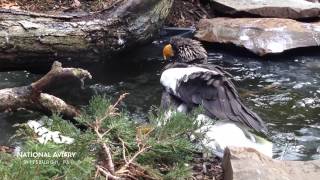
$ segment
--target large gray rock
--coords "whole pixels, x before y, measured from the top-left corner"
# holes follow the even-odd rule
[[[320,46],[320,22],[314,23],[303,23],[290,19],[268,18],[215,18],[213,19],[204,19],[200,20],[195,37],[202,41],[218,43],[232,43],[238,46],[242,46],[259,55],[263,55],[273,53],[280,53],[287,50],[302,47]]]
[[[274,160],[260,153],[253,149],[247,148],[226,148],[223,160],[224,180],[320,180],[320,160],[308,161],[286,161]]]
[[[214,3],[213,8],[217,11],[228,14],[239,14],[247,13],[252,15],[256,15],[264,17],[292,18],[293,19],[303,18],[318,17],[320,16],[320,4],[311,2],[304,0],[213,0],[212,2]]]

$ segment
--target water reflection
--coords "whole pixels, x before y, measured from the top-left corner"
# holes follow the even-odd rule
[[[320,141],[320,131],[319,127],[320,121],[320,103],[319,99],[320,95],[319,91],[320,87],[320,62],[318,59],[320,53],[307,56],[297,55],[272,57],[267,59],[254,57],[242,56],[235,56],[222,50],[215,50],[215,53],[221,54],[220,59],[213,59],[212,63],[227,67],[231,73],[235,76],[235,80],[246,101],[268,123],[272,135],[271,139],[276,145],[274,149],[276,158],[282,157],[283,159],[294,160],[319,159]]]

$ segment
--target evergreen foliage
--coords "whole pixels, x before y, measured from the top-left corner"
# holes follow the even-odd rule
[[[99,179],[108,176],[128,179],[138,178],[143,179],[182,179],[190,177],[190,168],[188,164],[192,158],[195,146],[190,140],[190,136],[197,136],[196,130],[200,128],[201,125],[194,123],[194,115],[189,116],[179,113],[173,113],[172,117],[167,117],[159,110],[151,110],[149,118],[150,122],[145,124],[136,124],[128,115],[125,111],[119,112],[116,106],[121,102],[121,98],[113,105],[110,100],[100,96],[96,96],[91,100],[89,106],[84,109],[82,115],[76,119],[81,123],[86,125],[87,129],[80,129],[76,127],[68,121],[64,120],[59,115],[54,115],[50,118],[41,119],[45,126],[52,131],[60,131],[63,135],[71,137],[75,139],[74,143],[70,145],[64,144],[56,144],[49,142],[46,144],[40,144],[36,139],[37,135],[29,128],[24,124],[20,125],[16,135],[19,139],[23,141],[19,146],[22,152],[42,152],[52,154],[56,152],[76,152],[74,157],[65,158],[49,157],[34,158],[30,157],[22,157],[11,154],[0,153],[0,179],[72,179],[76,177],[78,179]],[[31,164],[32,160],[47,160],[55,163],[41,164]],[[113,163],[114,167],[114,172],[110,166],[109,162]],[[108,159],[108,150],[110,150],[111,159]]]

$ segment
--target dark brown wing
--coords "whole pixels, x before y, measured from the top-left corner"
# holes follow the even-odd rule
[[[267,129],[265,124],[259,116],[243,104],[233,83],[226,76],[227,73],[220,68],[216,66],[204,65],[198,65],[203,68],[210,69],[210,71],[202,72],[197,72],[192,74],[188,76],[187,80],[180,82],[177,92],[180,99],[189,106],[195,104],[203,106],[207,113],[207,115],[213,118],[225,119],[233,121],[240,122],[245,125],[257,131],[258,132],[267,133]]]

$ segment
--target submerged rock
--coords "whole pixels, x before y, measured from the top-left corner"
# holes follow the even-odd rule
[[[290,18],[295,19],[305,18],[320,17],[320,4],[311,2],[304,0],[215,0],[211,2],[215,3],[213,6],[214,10],[224,13],[234,15],[244,14],[248,15],[254,15],[264,17]]]
[[[253,149],[249,148],[232,148],[232,147],[225,150],[225,153],[223,159],[224,180],[246,180],[250,179],[273,180],[311,180],[320,179],[320,160],[308,161],[286,161],[274,160],[260,153]]]
[[[263,55],[273,53],[280,53],[287,50],[302,47],[320,46],[320,22],[314,23],[304,23],[289,19],[269,18],[214,18],[212,19],[202,19],[199,23],[195,37],[202,41],[218,43],[230,43],[247,48],[249,50],[259,55]]]

